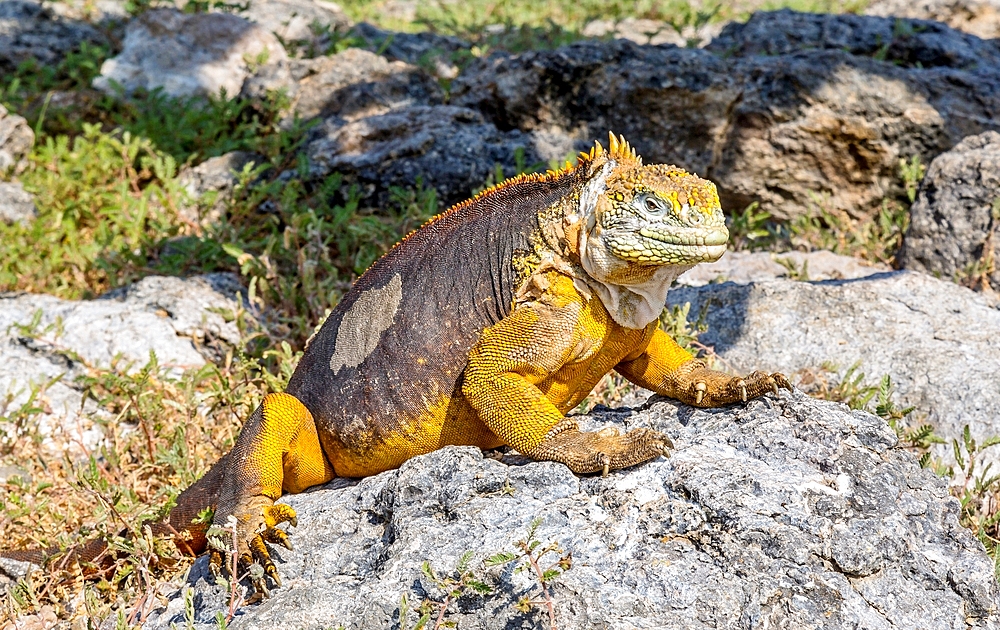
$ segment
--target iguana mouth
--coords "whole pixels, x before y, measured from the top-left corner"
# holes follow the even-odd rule
[[[671,226],[664,229],[657,229],[645,227],[633,232],[631,238],[612,237],[606,242],[616,257],[637,262],[641,264],[664,265],[691,265],[702,262],[715,262],[725,253],[729,236],[727,228],[698,228]]]
[[[729,233],[726,228],[682,228],[672,227],[668,230],[664,229],[659,230],[648,228],[641,228],[638,233],[647,239],[670,245],[681,246],[702,246],[709,247],[724,246],[728,243]]]

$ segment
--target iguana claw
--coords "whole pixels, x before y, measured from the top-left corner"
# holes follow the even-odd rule
[[[248,577],[253,591],[251,602],[270,595],[267,578],[271,579],[275,586],[282,586],[279,574],[265,543],[280,544],[291,551],[292,547],[286,532],[276,527],[279,523],[288,522],[293,526],[297,525],[297,518],[293,508],[283,504],[259,505],[270,500],[265,497],[256,497],[256,500],[249,501],[240,512],[240,517],[230,516],[226,526],[215,526],[209,531],[210,569],[215,577],[231,574],[231,563],[223,561],[234,553],[238,553],[237,578]]]
[[[700,407],[716,407],[739,401],[745,403],[750,399],[757,398],[768,392],[778,393],[780,388],[791,390],[792,386],[785,376],[780,373],[753,372],[745,377],[734,377],[718,371],[707,368],[701,360],[690,361],[687,370],[680,371],[677,377],[679,388],[676,397],[688,403]]]
[[[707,390],[707,385],[703,382],[699,382],[695,384],[696,397],[695,404],[700,405],[702,401]]]

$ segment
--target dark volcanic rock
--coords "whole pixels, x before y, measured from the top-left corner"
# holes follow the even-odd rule
[[[61,17],[44,7],[42,3],[29,0],[0,0],[0,73],[12,72],[21,62],[33,59],[43,66],[56,64],[69,52],[77,48],[84,42],[108,45],[107,41],[100,31],[89,24]]]
[[[438,77],[450,79],[458,75],[458,69],[454,62],[457,55],[468,51],[471,47],[470,43],[459,38],[429,32],[409,33],[385,31],[363,21],[353,27],[351,34],[365,41],[370,50],[376,51],[390,60],[401,61],[425,68]]]
[[[462,628],[499,629],[549,627],[544,605],[521,614],[514,607],[519,598],[539,595],[530,571],[514,572],[514,564],[483,568],[486,556],[514,549],[534,518],[541,520],[537,536],[543,545],[553,540],[572,555],[572,566],[553,585],[557,626],[569,630],[608,628],[785,628],[960,629],[996,627],[997,591],[992,562],[973,535],[958,524],[959,503],[949,496],[944,483],[896,446],[896,434],[877,417],[799,394],[785,394],[746,405],[705,412],[662,399],[639,411],[617,410],[595,415],[588,425],[649,426],[669,433],[677,448],[669,457],[603,477],[577,477],[563,465],[508,456],[502,462],[484,458],[478,448],[452,447],[407,461],[400,469],[356,482],[338,480],[324,489],[283,499],[299,512],[299,526],[292,535],[296,551],[280,550],[279,570],[286,584],[261,604],[244,607],[233,623],[237,628],[336,627],[370,630],[398,627],[401,595],[411,602],[406,628],[417,622],[413,610],[423,597],[442,598],[419,568],[426,560],[439,575],[452,572],[460,555],[472,551],[471,568],[495,590],[491,596],[465,596],[450,605],[444,617]],[[209,576],[202,558],[190,573],[196,628],[215,627],[214,614],[227,606],[227,594]],[[144,626],[150,630],[185,625],[183,593],[179,591]]]
[[[898,258],[900,267],[924,271],[946,279],[958,276],[974,281],[978,275],[996,290],[1000,290],[1000,267],[995,263],[1000,257],[1000,133],[988,132],[966,138],[952,150],[937,157],[930,165],[911,210],[911,222]]]
[[[862,216],[875,211],[885,197],[898,193],[898,161],[918,154],[928,161],[969,135],[1000,128],[1000,55],[995,44],[930,23],[915,24],[913,34],[892,38],[895,21],[884,18],[803,14],[784,11],[758,14],[746,25],[731,25],[713,50],[725,49],[721,54],[669,47],[639,46],[627,41],[578,43],[559,49],[511,56],[497,55],[474,63],[453,85],[451,103],[476,108],[502,129],[517,129],[565,137],[583,143],[605,138],[609,129],[625,135],[648,161],[676,163],[718,182],[725,207],[736,210],[757,199],[779,219],[817,211],[818,206]],[[891,52],[902,65],[881,59]]]
[[[721,54],[740,56],[763,55],[786,55],[807,50],[841,50],[857,56],[876,57],[887,62],[905,66],[971,68],[980,65],[997,65],[1000,61],[1000,49],[996,44],[956,30],[938,22],[865,16],[801,13],[786,9],[781,11],[756,13],[745,23],[731,23],[707,46],[708,50]]]
[[[358,184],[363,196],[380,205],[388,201],[390,186],[413,187],[419,179],[427,187],[434,188],[442,202],[449,204],[465,199],[501,166],[506,174],[512,175],[517,167],[515,157],[519,149],[524,150],[524,162],[529,165],[539,160],[530,136],[517,131],[501,132],[474,110],[449,106],[418,106],[361,119],[342,126],[328,120],[306,149],[312,169],[311,176],[317,178],[336,172],[344,174],[348,182]]]
[[[740,89],[723,60],[700,50],[640,46],[625,40],[610,42],[581,42],[553,51],[531,52],[516,56],[494,56],[477,62],[453,83],[451,103],[476,108],[503,129],[559,132],[589,142],[590,137],[606,142],[608,129],[625,134],[648,162],[678,163],[705,175],[716,160],[717,143],[727,132],[727,113],[740,96]]]

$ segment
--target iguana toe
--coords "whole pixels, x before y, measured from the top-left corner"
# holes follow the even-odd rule
[[[267,530],[263,535],[265,541],[272,544],[278,544],[289,550],[294,550],[287,533],[284,530],[276,529]]]
[[[287,522],[292,526],[297,526],[297,515],[295,511],[291,506],[284,504],[274,504],[264,510],[265,523],[269,531],[280,523]]]

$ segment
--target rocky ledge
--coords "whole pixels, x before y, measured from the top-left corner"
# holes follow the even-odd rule
[[[443,594],[420,568],[426,561],[439,577],[453,572],[463,553],[472,552],[469,568],[493,594],[465,594],[449,605],[442,618],[461,627],[499,629],[550,627],[547,606],[516,603],[544,599],[531,571],[517,571],[515,561],[485,567],[486,557],[514,549],[536,519],[541,550],[552,540],[572,564],[552,585],[555,621],[560,629],[607,628],[995,628],[998,599],[992,564],[973,535],[958,524],[959,505],[941,481],[898,446],[894,432],[877,416],[784,391],[780,396],[719,410],[698,410],[658,397],[639,409],[603,410],[586,419],[587,425],[648,426],[667,432],[677,446],[671,457],[605,476],[577,477],[561,464],[527,461],[510,453],[497,461],[470,447],[451,447],[409,461],[399,469],[359,481],[339,480],[318,490],[284,499],[298,511],[300,524],[292,536],[297,550],[276,552],[285,584],[262,603],[242,607],[231,625],[235,628],[329,628],[376,629],[413,627],[421,600],[443,601]],[[206,558],[195,563],[188,580],[146,623],[145,628],[216,627],[215,614],[228,608],[224,589],[210,584]],[[184,592],[193,588],[193,610],[186,616]],[[402,596],[406,595],[411,612],[400,620]]]

